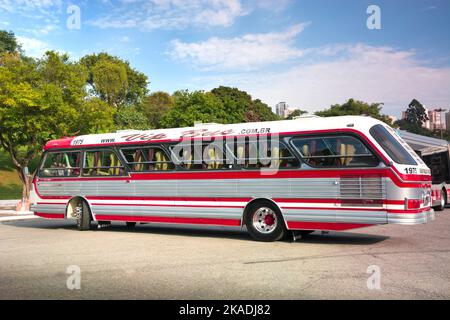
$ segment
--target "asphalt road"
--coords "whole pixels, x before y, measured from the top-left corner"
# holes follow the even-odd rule
[[[205,230],[182,227],[173,228],[141,225],[131,232],[121,224],[116,224],[110,229],[78,232],[73,222],[40,219],[0,223],[0,299],[218,299],[450,299],[450,208],[442,213],[438,213],[435,221],[425,225],[409,226],[390,225],[367,228],[345,233],[315,234],[298,242],[284,241],[272,243],[253,242],[245,232],[219,229]],[[74,265],[80,268],[80,289],[68,290],[67,285],[67,268]],[[380,288],[368,288],[367,281],[370,276],[367,272],[369,266],[379,270]],[[69,284],[77,284],[71,277]]]

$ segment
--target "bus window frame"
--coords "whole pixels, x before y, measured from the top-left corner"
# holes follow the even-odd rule
[[[298,134],[286,137],[288,138],[290,147],[295,150],[296,155],[300,158],[301,163],[311,168],[328,170],[339,169],[356,170],[354,169],[368,168],[373,169],[386,167],[387,165],[384,160],[381,156],[378,151],[374,150],[374,148],[368,144],[365,137],[354,132],[346,131],[340,131],[342,132],[332,133],[332,132],[324,134],[322,133],[314,133],[302,135],[303,134]],[[378,161],[378,164],[375,166],[321,166],[315,166],[307,162],[305,158],[301,154],[293,142],[294,139],[299,139],[327,137],[337,137],[339,136],[350,136],[356,139],[364,145],[373,155]],[[334,158],[340,158],[338,155]]]
[[[280,167],[276,168],[272,168],[272,170],[297,170],[302,168],[302,159],[294,152],[292,152],[296,150],[292,150],[291,146],[285,140],[285,135],[278,140],[278,144],[284,146],[291,154],[293,159],[297,160],[299,165],[295,166],[286,168]],[[226,146],[230,153],[233,155],[235,163],[236,169],[242,171],[257,171],[263,169],[270,169],[267,167],[245,168],[242,164],[238,163],[238,161],[243,159],[238,159],[234,153],[234,150],[230,150],[229,146],[225,143]],[[246,137],[245,140],[245,144],[255,141],[249,141],[248,137]],[[251,158],[244,158],[244,161],[249,159]],[[278,160],[281,160],[285,158],[283,158],[278,158]],[[234,143],[236,144],[236,138],[233,139],[235,139]],[[258,154],[258,156],[257,160],[260,159]],[[273,158],[266,158],[269,159],[275,159]],[[287,136],[288,138],[292,136]],[[265,141],[269,142],[270,140]]]
[[[110,146],[106,147],[98,147],[81,149],[83,150],[82,157],[82,165],[80,175],[81,173],[81,178],[87,178],[85,179],[94,178],[101,178],[122,177],[130,177],[130,172],[128,166],[120,156],[116,146]],[[86,167],[85,168],[85,163],[86,157],[85,159],[86,152],[99,151],[104,151],[106,150],[111,150],[116,156],[122,165],[123,170],[123,174],[119,175],[103,175],[105,176],[99,175],[92,176],[88,175],[84,175],[83,172]],[[103,168],[101,167],[93,167],[94,168]],[[119,167],[113,167],[115,168],[121,168]],[[87,168],[91,168],[91,167],[87,167]]]
[[[53,149],[49,150],[45,150],[41,156],[37,168],[36,177],[40,178],[41,179],[54,179],[69,178],[67,179],[74,178],[79,178],[83,175],[81,175],[83,168],[82,164],[83,166],[84,153],[83,149]],[[78,175],[68,176],[42,176],[41,174],[44,163],[48,154],[55,153],[63,153],[65,152],[80,152],[81,158],[80,168],[79,166],[80,171]],[[63,170],[65,169],[61,169],[59,170]]]
[[[173,147],[178,145],[182,147],[185,146],[192,146],[193,142],[193,139],[191,143],[186,142],[180,143],[181,142],[175,143],[168,143],[166,144],[170,154],[176,158],[177,162],[175,165],[175,171],[190,172],[226,172],[239,170],[237,166],[236,158],[226,145],[226,139],[222,139],[221,145],[216,144],[216,139],[212,138],[214,139],[208,140],[201,140],[202,151],[204,146],[214,144],[221,148],[222,153],[225,157],[223,164],[223,168],[219,169],[188,169],[181,165],[181,161],[178,155],[174,152],[172,150]],[[233,159],[233,163],[226,163],[226,156],[228,153],[232,155]],[[202,158],[202,166],[205,162]]]
[[[167,148],[164,147],[164,144],[141,144],[137,145],[130,145],[121,147],[121,145],[117,146],[117,150],[120,155],[122,162],[125,163],[125,164],[127,168],[127,172],[131,173],[146,174],[150,173],[173,172],[177,170],[177,164],[172,161],[170,156],[168,153]],[[138,171],[132,170],[132,168],[126,159],[126,158],[122,152],[122,150],[127,149],[144,149],[147,148],[153,148],[161,150],[164,154],[169,160],[170,161],[160,162],[163,163],[173,164],[173,168],[168,170],[162,170],[142,171]],[[142,162],[142,163],[146,163],[147,162]]]

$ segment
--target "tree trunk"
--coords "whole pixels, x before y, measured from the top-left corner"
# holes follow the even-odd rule
[[[28,175],[25,174],[22,168],[16,168],[20,179],[22,183],[23,187],[22,192],[22,198],[19,205],[18,210],[27,211],[29,211],[30,207],[30,194],[32,182],[32,176]]]

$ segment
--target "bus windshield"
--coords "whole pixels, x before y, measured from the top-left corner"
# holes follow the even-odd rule
[[[417,165],[416,161],[415,161],[411,155],[388,131],[383,125],[379,124],[374,126],[370,129],[370,133],[373,137],[381,146],[384,150],[391,158],[394,161],[399,164],[412,165]]]

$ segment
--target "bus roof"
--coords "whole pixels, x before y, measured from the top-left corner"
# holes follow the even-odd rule
[[[400,130],[400,135],[415,151],[419,151],[422,156],[440,153],[445,152],[449,152],[449,142],[445,140],[435,138],[416,134],[408,132],[409,131]]]
[[[382,122],[373,118],[364,116],[343,116],[339,117],[311,117],[292,120],[241,123],[237,124],[212,124],[198,125],[194,127],[148,130],[123,130],[113,133],[86,135],[59,139],[50,141],[45,145],[44,150],[60,148],[70,148],[88,146],[96,146],[132,144],[155,142],[174,142],[186,139],[216,137],[284,134],[305,132],[309,133],[322,130],[334,130],[346,128],[350,128],[365,133],[374,125],[382,123]]]

